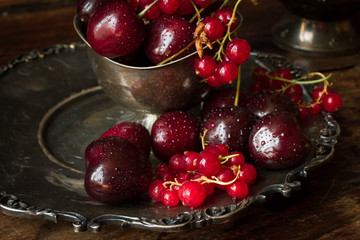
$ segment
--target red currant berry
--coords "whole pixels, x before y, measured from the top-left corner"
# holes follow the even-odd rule
[[[245,198],[248,194],[248,186],[245,181],[238,179],[233,183],[231,184],[226,188],[227,193],[231,196],[231,197],[241,199]]]
[[[323,86],[315,88],[312,94],[313,99],[316,101],[319,99],[321,102],[325,96],[333,92],[328,88],[325,90]]]
[[[239,166],[244,164],[245,163],[245,159],[244,155],[240,152],[236,151],[232,151],[234,152],[229,153],[229,156],[234,155],[234,156],[230,158],[226,161],[225,165],[230,167],[233,166]]]
[[[282,67],[275,69],[275,76],[279,77],[280,78],[291,80],[292,80],[293,77],[292,76],[291,72],[288,68]]]
[[[155,179],[149,186],[148,190],[150,197],[154,200],[158,202],[162,202],[163,195],[163,191],[166,189],[164,185],[163,186],[164,181],[160,179]]]
[[[217,144],[215,145],[220,151],[220,155],[222,156],[226,156],[230,153],[229,152],[227,145],[223,144]]]
[[[213,75],[215,71],[216,66],[216,62],[212,57],[208,55],[204,55],[202,59],[198,58],[195,60],[194,67],[197,75],[198,75],[203,78],[207,78]]]
[[[217,11],[216,10],[215,17],[217,18],[225,25],[227,25],[230,21],[232,17],[233,11],[233,9],[226,7],[225,7],[221,9]],[[236,15],[230,27],[230,31],[232,31],[236,28],[238,21]]]
[[[139,5],[139,0],[129,0],[130,5],[132,6],[134,10],[138,10],[137,9]]]
[[[178,204],[180,199],[179,196],[179,192],[175,190],[171,189],[165,189],[163,192],[162,203],[167,206],[169,207],[173,207],[177,205]]]
[[[335,93],[332,92],[325,96],[323,99],[322,105],[325,110],[329,112],[334,112],[338,111],[341,107],[343,103],[341,96],[339,94]]]
[[[193,9],[194,9],[192,4],[190,0],[181,0],[181,3],[179,7],[176,12],[177,14],[182,16],[187,15],[192,13]]]
[[[303,107],[301,106],[299,107],[300,119],[306,119],[308,117],[309,113],[309,111],[307,107]]]
[[[257,82],[252,82],[250,86],[248,91],[250,92],[248,93],[253,93],[257,91],[264,90],[265,88],[260,81],[255,81]]]
[[[214,145],[209,145],[205,147],[203,151],[204,152],[210,152],[214,154],[219,157],[221,154],[221,150]]]
[[[218,19],[214,17],[206,17],[203,21],[205,31],[210,41],[215,41],[221,38],[222,37],[226,30],[225,25]]]
[[[250,56],[251,48],[249,44],[246,40],[237,38],[229,42],[225,50],[225,54],[229,60],[233,62],[238,65],[242,64],[248,60]]]
[[[301,86],[297,84],[293,85],[292,85],[285,90],[285,94],[288,96],[296,95],[297,96],[302,97],[303,95],[303,90]]]
[[[266,87],[270,87],[269,84],[269,79],[266,75],[268,72],[268,70],[262,67],[256,67],[252,72],[252,81],[255,82],[260,82]]]
[[[172,156],[169,161],[169,166],[173,171],[178,172],[182,171],[183,169],[183,163],[182,159],[183,155],[181,154],[176,154]]]
[[[238,74],[238,67],[233,63],[229,61],[223,61],[225,62],[220,62],[216,68],[215,73],[215,78],[217,79],[224,84],[230,84],[237,78]]]
[[[168,164],[164,163],[157,166],[155,173],[157,177],[157,178],[161,179],[165,181],[172,181],[174,179],[175,175],[174,170],[170,168]]]
[[[186,171],[195,171],[197,168],[197,163],[200,157],[200,156],[197,152],[193,151],[189,151],[185,153],[182,158],[182,163],[183,161],[182,168]]]
[[[226,167],[222,167],[219,172],[215,175],[216,178],[223,183],[226,183],[232,181],[235,177],[234,173],[233,172],[230,168]],[[223,190],[227,190],[226,189],[228,185],[216,184],[216,187]]]
[[[251,164],[247,163],[243,163],[245,164],[241,165],[240,170],[239,179],[244,180],[247,184],[249,186],[254,185],[257,177],[257,171],[255,167]]]
[[[201,183],[203,187],[204,187],[206,192],[206,196],[210,196],[214,191],[215,187],[215,184],[214,183],[204,182],[206,180],[199,180],[205,175],[199,174],[201,173],[196,173],[193,178],[193,180],[195,180]]]
[[[197,165],[197,171],[203,174],[208,177],[210,177],[216,174],[220,169],[220,161],[217,155],[210,152],[201,152],[200,155]]]
[[[311,101],[310,103],[310,107],[308,108],[308,112],[313,115],[315,115],[321,112],[323,108],[321,104],[317,103],[315,102],[317,101]]]
[[[196,181],[190,181],[183,183],[180,188],[179,191],[180,200],[185,204],[191,207],[195,208],[199,206],[205,201],[206,195],[206,191],[202,184]]]
[[[206,80],[206,82],[209,86],[214,87],[219,87],[223,85],[223,84],[220,80],[215,77],[215,75],[213,75],[209,77]]]

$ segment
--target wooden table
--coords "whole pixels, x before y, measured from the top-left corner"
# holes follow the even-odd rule
[[[339,58],[308,58],[279,49],[271,41],[271,26],[278,21],[286,10],[282,4],[274,0],[261,2],[256,8],[245,0],[241,8],[245,20],[242,29],[242,37],[248,39],[254,49],[282,54],[297,64],[306,67],[311,71],[322,71],[326,73],[332,73],[335,80],[334,90],[343,96],[344,107],[333,116],[339,123],[343,131],[337,143],[335,157],[313,173],[303,182],[302,189],[288,198],[278,197],[253,207],[237,220],[227,224],[210,226],[178,233],[167,233],[130,229],[123,230],[118,226],[105,226],[100,233],[95,234],[88,232],[74,233],[69,222],[54,223],[49,221],[10,217],[0,213],[0,239],[35,239],[39,240],[50,239],[203,239],[347,239],[360,239],[360,100],[360,61],[358,55]],[[75,13],[75,0],[1,0],[0,5],[0,66],[5,65],[17,55],[58,43],[68,43],[79,40],[72,26],[72,20]]]

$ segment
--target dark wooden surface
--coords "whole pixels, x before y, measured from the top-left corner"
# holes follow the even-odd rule
[[[0,213],[0,239],[42,239],[188,239],[307,239],[350,239],[360,239],[360,78],[360,65],[359,54],[348,57],[326,58],[308,58],[278,49],[271,41],[271,26],[278,21],[286,10],[282,4],[275,0],[261,1],[257,7],[252,6],[247,0],[240,6],[245,20],[242,29],[242,37],[247,38],[254,49],[282,54],[297,64],[306,67],[311,71],[322,71],[326,73],[333,73],[333,78],[335,82],[333,89],[343,96],[344,105],[340,112],[333,114],[342,127],[342,134],[338,141],[334,158],[309,176],[303,183],[302,189],[287,199],[276,196],[265,203],[252,207],[235,221],[222,225],[217,225],[176,233],[165,233],[131,229],[122,230],[119,226],[105,226],[100,233],[95,234],[88,232],[74,233],[70,222],[63,222],[55,223],[43,220],[38,220],[10,217]],[[72,26],[72,20],[75,13],[75,0],[0,0],[0,65],[4,65],[17,55],[58,43],[67,43],[79,40]]]

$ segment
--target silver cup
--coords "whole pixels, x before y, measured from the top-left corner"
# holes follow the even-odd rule
[[[166,111],[177,109],[187,109],[201,102],[208,94],[210,89],[206,83],[202,82],[200,78],[196,75],[191,63],[197,52],[195,52],[175,61],[158,66],[136,67],[122,64],[118,62],[102,56],[95,52],[88,43],[85,36],[84,30],[78,17],[76,15],[73,22],[76,31],[81,38],[87,45],[87,50],[91,65],[99,84],[107,95],[116,102],[128,110],[148,114],[160,114]]]

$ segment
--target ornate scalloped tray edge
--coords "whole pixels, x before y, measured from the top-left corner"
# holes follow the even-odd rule
[[[11,193],[5,192],[8,190],[0,188],[0,207],[2,212],[7,215],[16,217],[33,218],[41,218],[56,222],[59,220],[71,221],[75,232],[88,230],[94,232],[98,232],[103,224],[117,224],[124,228],[128,227],[161,231],[177,231],[192,228],[197,228],[206,225],[226,222],[235,217],[244,209],[256,202],[265,201],[268,194],[274,193],[278,193],[285,197],[289,197],[293,191],[299,190],[301,186],[300,178],[307,177],[310,171],[328,160],[333,156],[336,142],[340,132],[338,124],[333,118],[331,114],[322,112],[322,120],[325,127],[321,130],[318,138],[316,141],[313,155],[306,163],[299,167],[288,172],[282,183],[274,184],[268,186],[260,190],[256,193],[240,201],[233,202],[233,204],[223,207],[213,207],[197,210],[189,210],[175,216],[158,219],[157,218],[135,217],[117,214],[104,214],[88,219],[81,214],[69,211],[64,211],[48,208],[44,208],[30,205],[23,201],[21,197]],[[49,55],[58,54],[64,51],[74,51],[85,46],[81,43],[73,43],[52,46],[41,50],[22,55],[12,61],[7,65],[0,68],[0,78],[17,66],[17,65],[44,58]],[[272,64],[283,66],[291,64],[283,57],[275,55],[260,53],[256,53],[259,58],[268,58]]]

